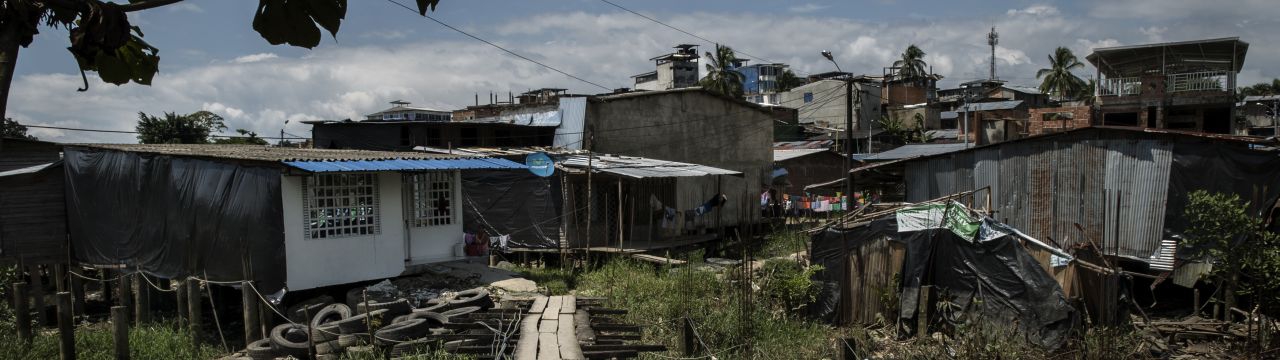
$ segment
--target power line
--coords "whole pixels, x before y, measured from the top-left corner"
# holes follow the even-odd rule
[[[681,29],[640,13],[624,7],[608,0],[599,0],[608,4],[643,18],[664,26],[704,41],[711,44],[720,44],[720,43],[692,33],[688,31]],[[739,53],[751,58],[767,63],[772,63],[774,62],[750,54],[739,50],[734,50],[735,53]]]
[[[395,0],[386,0],[413,13],[421,16],[447,28],[503,51],[511,55],[538,65],[577,80],[603,89],[607,91],[613,91],[614,89],[610,88],[563,71],[551,66],[527,57],[489,41],[461,30],[430,16],[420,13],[416,10]]]

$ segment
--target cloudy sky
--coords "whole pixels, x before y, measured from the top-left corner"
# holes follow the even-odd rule
[[[542,87],[568,88],[573,93],[597,93],[605,90],[517,58],[429,21],[387,0],[353,0],[337,39],[327,38],[314,50],[269,45],[250,28],[256,2],[248,0],[188,0],[181,3],[129,15],[132,23],[142,28],[149,43],[161,49],[161,69],[152,86],[104,84],[90,73],[90,91],[76,92],[82,82],[69,52],[65,29],[44,28],[32,46],[21,51],[7,115],[25,124],[132,131],[139,113],[212,111],[226,118],[229,126],[275,137],[282,128],[293,135],[310,136],[309,128],[297,120],[355,118],[385,108],[390,100],[402,99],[418,105],[450,110],[473,104],[476,94],[519,92]],[[788,63],[799,75],[834,70],[818,51],[831,50],[845,71],[879,75],[908,44],[920,45],[934,71],[947,77],[942,87],[986,76],[989,51],[985,34],[994,25],[1002,36],[997,51],[999,77],[1015,84],[1035,85],[1034,71],[1047,66],[1047,55],[1057,46],[1068,46],[1082,58],[1094,47],[1238,36],[1251,45],[1239,82],[1248,84],[1280,76],[1280,12],[1273,0],[1086,0],[1067,2],[995,1],[978,2],[882,0],[851,2],[610,0],[689,32],[731,46],[755,59]],[[433,17],[533,59],[608,88],[631,87],[631,75],[652,70],[651,57],[668,52],[675,43],[711,45],[597,0],[524,1],[443,0]],[[32,129],[32,133],[46,140],[84,142],[135,142],[133,135]],[[1080,76],[1094,74],[1091,67]]]

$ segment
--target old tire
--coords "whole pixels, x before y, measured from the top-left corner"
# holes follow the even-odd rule
[[[279,355],[291,355],[296,357],[300,357],[308,355],[309,341],[309,330],[306,326],[295,324],[282,324],[272,329],[269,339],[272,346]]]
[[[335,304],[337,303],[324,306],[314,313],[310,321],[310,325],[314,328],[330,323],[350,317],[352,314],[350,308],[344,304]]]
[[[421,339],[395,344],[391,349],[390,356],[394,358],[428,353],[433,350],[433,345],[439,342],[433,340]]]
[[[339,327],[331,323],[320,326],[313,326],[311,329],[311,338],[313,342],[317,343],[333,341],[341,334]]]
[[[412,318],[427,319],[429,328],[436,328],[441,326],[441,325],[449,323],[449,318],[437,312],[416,310],[406,317]]]
[[[375,332],[375,340],[392,344],[399,342],[422,338],[429,332],[428,321],[424,319],[410,319],[402,322],[389,325]]]
[[[358,303],[355,309],[357,314],[362,314],[371,311],[381,309],[387,309],[387,316],[392,317],[409,314],[413,309],[407,299],[402,298],[393,301],[381,302],[369,302],[367,308],[365,303]]]
[[[425,311],[440,312],[445,311],[452,308],[452,305],[447,301],[443,301],[435,304],[431,304],[424,308],[415,309],[414,312],[421,311]]]
[[[366,287],[361,286],[349,290],[346,295],[346,304],[353,310],[357,309],[357,305],[362,304],[365,300],[365,292],[363,291]],[[390,295],[380,292],[368,292],[368,302],[375,303],[393,301],[397,299],[394,295]]]
[[[329,324],[339,326],[339,334],[349,334],[366,333],[369,331],[368,322],[373,322],[375,326],[382,323],[382,317],[388,312],[384,309],[380,309],[372,312],[353,316]]]
[[[273,348],[269,339],[265,338],[249,343],[246,347],[245,352],[248,357],[255,360],[270,360],[277,357],[277,351]]]
[[[450,310],[444,312],[439,314],[445,317],[451,322],[458,322],[453,319],[460,319],[472,313],[476,312],[480,310],[480,308],[475,306],[470,306],[468,307],[463,307]]]
[[[449,301],[449,303],[454,308],[474,306],[483,309],[491,308],[494,304],[488,291],[483,288],[476,288],[456,293],[454,298]]]
[[[349,335],[340,335],[337,340],[340,347],[344,348],[348,348],[356,346],[366,345],[370,343],[368,334],[351,334]]]
[[[287,308],[285,312],[290,320],[299,323],[305,323],[309,321],[307,317],[308,311],[313,314],[325,305],[335,302],[333,298],[327,295],[320,296],[311,298],[295,304]]]
[[[342,347],[335,339],[334,341],[320,342],[315,343],[315,353],[318,355],[332,354],[339,353],[346,347]]]

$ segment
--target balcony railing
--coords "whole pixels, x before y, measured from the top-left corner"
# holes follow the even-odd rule
[[[1232,88],[1230,73],[1225,71],[1212,71],[1208,72],[1204,72],[1173,74],[1167,76],[1166,83],[1166,91],[1171,92],[1194,91],[1230,91]]]
[[[1097,84],[1098,96],[1110,96],[1133,95],[1139,94],[1141,87],[1141,82],[1139,77],[1124,77],[1122,78],[1110,78],[1104,79]]]

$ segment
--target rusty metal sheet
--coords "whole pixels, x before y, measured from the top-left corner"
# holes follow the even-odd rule
[[[1162,236],[1171,160],[1171,144],[1165,141],[1151,140],[1109,140],[1108,145],[1108,154],[1106,162],[1105,186],[1107,198],[1103,249],[1105,254],[1147,259],[1157,250]]]

